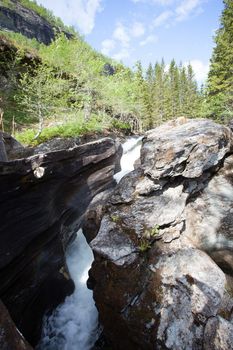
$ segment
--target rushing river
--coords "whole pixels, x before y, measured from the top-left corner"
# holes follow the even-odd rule
[[[94,303],[92,291],[87,288],[86,283],[88,276],[88,272],[91,266],[93,259],[93,254],[81,230],[78,230],[77,237],[67,250],[66,257],[68,267],[72,278],[75,284],[75,290],[73,294],[65,299],[65,302],[54,310],[51,316],[44,318],[44,322],[42,336],[40,343],[36,350],[90,350],[94,345],[98,336],[98,313]],[[131,137],[123,145],[123,155],[121,159],[121,166],[122,170],[114,176],[117,182],[125,175],[134,169],[134,161],[140,157],[141,138],[135,138]]]

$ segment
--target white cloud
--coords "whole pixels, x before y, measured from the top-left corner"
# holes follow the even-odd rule
[[[140,44],[140,46],[144,46],[149,44],[154,43],[158,41],[158,37],[154,35],[150,35],[148,36],[138,44]]]
[[[183,0],[179,6],[177,7],[175,11],[177,16],[176,19],[178,21],[182,21],[188,18],[194,12],[200,12],[201,8],[200,6],[202,1],[203,0]]]
[[[112,56],[115,60],[121,60],[127,58],[129,58],[130,57],[129,50],[125,48],[122,48],[120,51]]]
[[[163,12],[158,16],[154,19],[152,26],[154,27],[158,27],[166,23],[168,19],[170,19],[174,14],[173,12],[168,10]]]
[[[195,74],[195,77],[198,82],[201,83],[206,79],[209,71],[209,64],[204,64],[201,60],[195,59],[194,59],[189,62],[185,62],[184,65],[185,66],[187,67],[189,63],[190,63],[192,67]]]
[[[127,28],[124,26],[119,22],[116,27],[113,33],[113,37],[114,39],[119,41],[122,45],[122,46],[126,47],[128,46],[130,41],[130,37],[127,32]]]
[[[109,55],[111,51],[115,48],[116,44],[114,40],[110,39],[105,39],[107,40],[102,41],[101,45],[102,49],[101,47],[101,52],[105,55]]]
[[[176,0],[153,0],[153,2],[160,5],[165,6],[173,4]]]
[[[130,27],[130,32],[133,37],[139,37],[143,35],[144,35],[145,31],[145,29],[142,23],[140,22],[134,22],[131,28]]]
[[[139,2],[146,3],[156,4],[164,6],[170,5],[177,1],[178,0],[130,0],[135,3],[141,3]]]
[[[63,20],[65,24],[74,26],[79,28],[80,31],[84,34],[90,34],[94,27],[95,23],[95,19],[98,12],[101,11],[101,6],[102,0],[62,0],[58,1],[50,0],[38,0],[38,2],[47,8],[51,9],[55,15],[59,17]]]

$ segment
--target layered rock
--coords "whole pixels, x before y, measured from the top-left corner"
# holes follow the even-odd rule
[[[64,252],[67,245],[82,224],[84,214],[89,204],[96,195],[111,188],[114,184],[113,176],[115,169],[115,163],[118,158],[119,144],[108,137],[101,140],[77,146],[74,142],[66,142],[66,149],[52,151],[44,153],[41,147],[33,153],[39,153],[26,158],[14,159],[7,162],[0,162],[0,188],[1,192],[0,205],[1,214],[0,233],[0,296],[19,330],[33,346],[36,342],[40,332],[41,320],[45,311],[51,309],[60,303],[65,297],[73,291],[74,286],[66,266]],[[28,150],[20,149],[21,155],[28,154]],[[17,154],[20,147],[16,147]],[[31,149],[29,153],[33,154]]]
[[[144,139],[141,154],[141,163],[137,169],[122,179],[105,208],[105,213],[97,236],[91,243],[95,256],[95,261],[92,267],[89,282],[92,286],[96,303],[106,336],[117,350],[184,349],[232,349],[233,305],[233,265],[232,261],[233,245],[233,223],[231,218],[233,209],[233,136],[230,129],[216,124],[209,120],[182,120],[168,123],[148,133]]]

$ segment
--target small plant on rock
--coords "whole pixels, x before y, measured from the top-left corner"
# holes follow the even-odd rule
[[[120,217],[116,215],[111,215],[111,220],[115,223],[119,222],[120,221]]]
[[[145,230],[144,237],[146,237],[148,239],[152,238],[158,235],[159,233],[159,225],[155,225],[154,227],[149,229]]]
[[[150,249],[151,247],[151,246],[148,240],[146,239],[141,239],[140,242],[139,246],[139,250],[142,254],[143,253]]]

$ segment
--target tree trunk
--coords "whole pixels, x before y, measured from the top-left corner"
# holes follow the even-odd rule
[[[3,135],[0,131],[0,161],[2,162],[6,162],[8,161],[6,152],[5,147],[4,141],[3,139]]]
[[[40,135],[43,129],[43,124],[44,120],[41,110],[40,106],[38,111],[39,117],[39,124],[38,131],[34,138],[35,141]]]
[[[4,132],[4,126],[3,117],[4,113],[2,109],[0,107],[0,123],[2,131]]]

